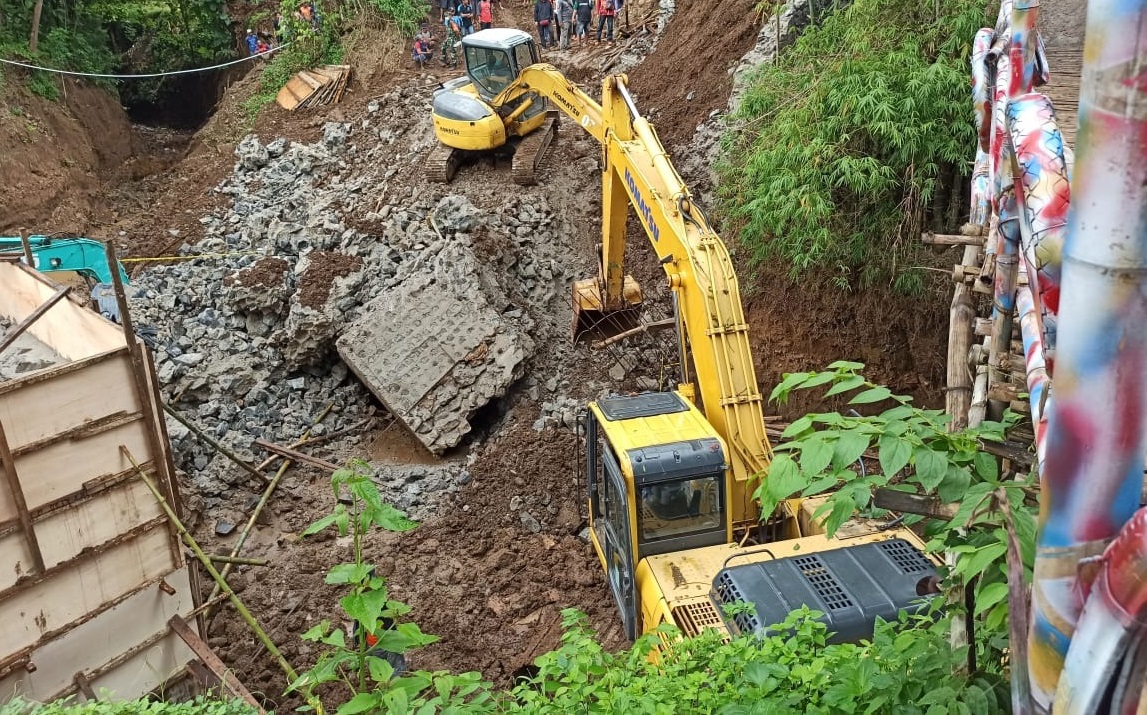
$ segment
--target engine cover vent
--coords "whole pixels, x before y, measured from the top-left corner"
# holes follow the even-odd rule
[[[921,596],[926,590],[922,585],[937,574],[933,565],[920,551],[904,540],[895,539],[881,542],[855,545],[827,551],[729,567],[717,573],[710,595],[719,606],[740,602],[753,603],[755,613],[721,614],[730,632],[763,634],[768,627],[783,622],[789,613],[803,605],[825,614],[819,620],[827,625],[830,632],[829,642],[848,642],[870,637],[877,617],[894,621],[902,608],[912,614],[927,611],[932,596]]]

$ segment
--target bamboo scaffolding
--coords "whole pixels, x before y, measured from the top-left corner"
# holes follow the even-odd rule
[[[228,599],[235,607],[240,616],[272,656],[290,683],[298,679],[298,675],[243,602],[215,568],[210,558],[203,550],[176,514],[166,498],[126,446],[120,444],[120,450],[129,461],[183,540]],[[308,698],[309,704],[322,714],[322,705],[312,698]]]
[[[280,466],[274,477],[270,481],[240,534],[230,554],[230,558],[237,558],[241,551],[258,518],[283,476],[292,464],[291,459],[287,458]],[[334,402],[329,402],[303,434],[300,441],[305,441],[315,426],[322,422],[334,407]],[[227,562],[221,572],[221,577],[225,580],[232,570],[232,564]],[[221,591],[218,582],[213,588],[208,600],[215,600]],[[210,618],[214,611],[214,607],[208,607],[205,611],[205,615]]]

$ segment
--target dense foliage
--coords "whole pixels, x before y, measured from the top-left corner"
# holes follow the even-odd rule
[[[723,213],[755,263],[772,262],[788,266],[795,278],[815,270],[846,287],[892,281],[901,291],[916,292],[925,284],[913,260],[921,230],[933,219],[954,223],[967,198],[960,185],[967,171],[966,160],[975,137],[969,110],[968,60],[972,38],[985,21],[984,4],[975,0],[953,0],[941,3],[906,3],[899,0],[855,0],[850,6],[824,17],[822,25],[809,27],[776,64],[765,64],[755,70],[724,140],[723,158],[718,167]]]
[[[44,1],[38,31],[38,47],[30,49],[35,0],[0,0],[0,54],[55,68],[90,73],[155,73],[205,65],[232,56],[233,44],[224,0],[65,0],[61,2]],[[159,80],[134,81],[125,87],[127,102],[134,98],[153,99],[164,91],[165,84]],[[44,73],[35,73],[30,82],[31,89],[45,97],[56,98],[59,81]]]

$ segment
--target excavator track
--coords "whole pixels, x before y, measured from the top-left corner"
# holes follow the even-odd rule
[[[431,152],[427,159],[425,169],[428,180],[438,183],[449,183],[457,172],[462,160],[461,151],[440,143]]]
[[[521,140],[518,144],[513,157],[511,174],[514,182],[519,185],[529,186],[537,183],[537,171],[557,133],[558,119],[556,112],[551,112],[549,117],[541,127]]]

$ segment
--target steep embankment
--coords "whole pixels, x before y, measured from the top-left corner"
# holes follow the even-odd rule
[[[12,70],[5,69],[5,80],[0,86],[0,184],[5,187],[0,207],[0,232],[6,233],[23,225],[32,231],[81,233],[87,228],[86,221],[102,179],[117,171],[132,154],[132,134],[128,119],[117,98],[103,89],[69,79],[62,81],[60,101],[52,102],[34,95],[24,88]]]

